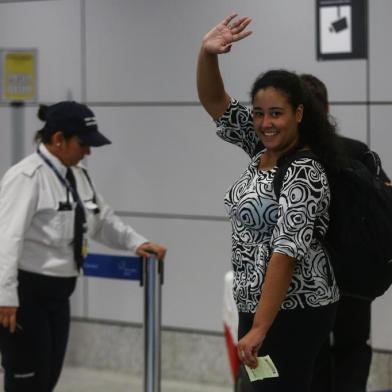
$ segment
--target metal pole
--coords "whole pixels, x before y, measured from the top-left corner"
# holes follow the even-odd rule
[[[148,259],[144,261],[143,270],[144,298],[144,340],[145,344],[144,379],[144,392],[161,392],[161,386],[160,384],[161,380],[161,301],[162,263],[158,261],[155,255],[151,255]]]
[[[24,101],[15,101],[10,103],[10,105],[12,108],[12,157],[11,155],[12,162],[10,163],[14,164],[20,161],[25,155],[25,151],[24,147],[25,143],[25,138],[24,115]]]

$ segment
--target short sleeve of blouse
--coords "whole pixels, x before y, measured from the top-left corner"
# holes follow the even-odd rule
[[[329,203],[329,189],[327,177],[321,165],[315,161],[307,158],[303,158],[294,162],[288,169],[284,179],[279,200],[279,209],[278,220],[273,232],[271,240],[271,245],[272,251],[285,254],[296,259],[304,257],[308,250],[313,237],[316,220],[327,226],[327,214]],[[320,215],[324,215],[322,219],[318,219]]]
[[[217,135],[224,140],[228,142],[236,145],[242,148],[251,158],[254,154],[258,139],[253,127],[253,122],[251,112],[249,108],[240,104],[237,100],[232,100],[226,111],[220,118],[215,121],[217,128]]]

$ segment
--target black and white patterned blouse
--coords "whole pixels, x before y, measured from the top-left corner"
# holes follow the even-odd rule
[[[232,225],[232,261],[234,273],[233,291],[239,312],[255,312],[259,299],[269,260],[273,252],[281,253],[296,259],[293,279],[281,308],[286,309],[323,306],[339,300],[339,293],[329,260],[319,241],[313,237],[313,231],[323,234],[327,231],[330,194],[326,174],[320,163],[308,158],[301,158],[294,162],[285,175],[278,202],[271,184],[276,171],[276,167],[270,170],[258,170],[259,162],[264,150],[254,156],[246,170],[228,191],[225,197],[225,203]],[[249,109],[233,100],[224,115],[216,121],[218,129],[217,134],[224,140],[239,146],[252,157],[258,140],[254,130],[251,113]]]

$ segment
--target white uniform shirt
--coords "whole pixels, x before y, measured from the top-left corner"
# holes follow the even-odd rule
[[[73,253],[74,220],[75,203],[70,193],[57,177],[53,169],[35,152],[9,169],[4,176],[0,185],[0,306],[18,306],[17,285],[17,269],[50,276],[69,277],[78,275]],[[99,242],[116,249],[134,251],[147,240],[131,227],[124,224],[121,220],[105,202],[100,195],[96,193],[96,206],[92,202],[94,191],[80,164],[72,168],[76,181],[78,193],[85,207],[88,232],[88,236]],[[50,161],[64,178],[67,168],[41,144],[38,149]],[[98,205],[99,213],[95,212]]]

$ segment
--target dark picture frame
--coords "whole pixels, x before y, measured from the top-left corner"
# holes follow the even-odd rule
[[[326,60],[355,59],[366,59],[368,56],[368,0],[316,0],[316,10],[317,60],[321,61]],[[327,38],[322,42],[322,34],[325,33],[325,21],[321,20],[320,15],[333,9],[328,7],[334,7],[337,11],[336,19],[328,23],[328,29],[331,37],[336,40],[337,34],[345,34],[345,39],[351,40],[347,48],[343,49],[337,46],[335,51],[333,46],[326,49],[323,44]],[[344,15],[339,15],[340,9],[351,10],[349,18]]]

